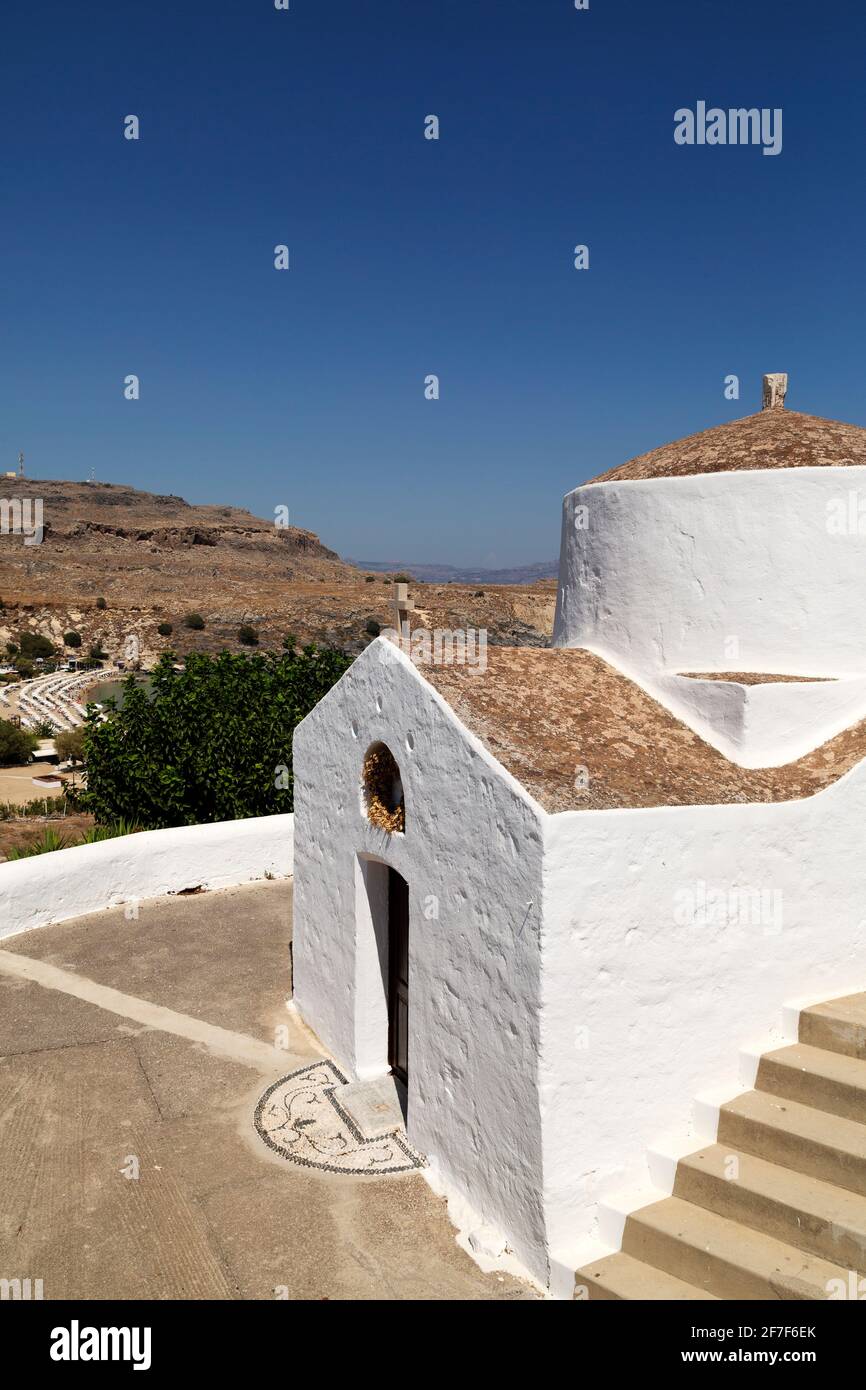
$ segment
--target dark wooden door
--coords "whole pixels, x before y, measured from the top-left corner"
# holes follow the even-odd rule
[[[388,913],[389,935],[389,1038],[388,1059],[392,1072],[406,1085],[408,1077],[408,1034],[409,914],[408,883],[389,867]]]

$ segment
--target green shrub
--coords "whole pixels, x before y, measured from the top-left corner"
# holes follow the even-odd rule
[[[297,651],[251,655],[224,652],[215,658],[199,653],[189,654],[184,671],[174,671],[172,655],[164,653],[153,672],[149,693],[130,675],[125,680],[122,706],[106,706],[104,723],[95,707],[89,710],[85,743],[89,786],[80,801],[103,824],[124,818],[146,829],[218,821],[290,811],[293,806],[291,737],[295,728],[347,668],[351,659],[342,652],[309,646]],[[288,787],[275,775],[281,767],[288,768]]]
[[[95,603],[95,607],[100,610],[105,610],[107,607],[107,600],[101,596],[96,599]]]
[[[381,628],[379,623],[374,619],[369,619],[365,627],[365,632],[371,636],[376,637],[380,634]]]
[[[136,833],[141,830],[141,826],[122,818],[111,824],[94,826],[85,831],[79,843],[87,844],[100,842],[109,839]]]
[[[239,628],[238,635],[238,641],[244,645],[253,646],[258,645],[259,639],[257,631],[250,625],[244,624]]]
[[[19,765],[26,763],[39,742],[38,735],[7,720],[0,720],[0,766]]]
[[[81,634],[76,631],[72,630],[64,634],[64,645],[70,648],[80,648],[82,644]]]
[[[90,660],[98,662],[106,660],[108,655],[102,647],[101,639],[96,644],[90,647],[88,655]]]
[[[38,633],[28,632],[19,635],[18,644],[21,656],[32,660],[38,658],[46,659],[54,655],[55,649],[52,643],[45,637]]]
[[[163,621],[158,626],[157,630],[159,635],[166,637],[170,636],[173,632],[173,626],[171,622]]]
[[[47,718],[43,718],[34,725],[32,730],[39,738],[46,739],[52,739],[58,731],[57,725]]]
[[[186,615],[184,619],[184,626],[189,629],[199,631],[205,629],[205,621],[201,614],[193,612]]]

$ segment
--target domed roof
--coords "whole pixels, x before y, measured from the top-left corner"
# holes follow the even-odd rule
[[[866,465],[866,428],[792,411],[776,406],[746,417],[707,429],[634,458],[590,480],[595,483],[762,469]]]

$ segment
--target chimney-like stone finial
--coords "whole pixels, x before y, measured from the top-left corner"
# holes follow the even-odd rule
[[[784,403],[787,391],[788,378],[786,373],[775,373],[763,375],[763,389],[762,410],[784,408]]]

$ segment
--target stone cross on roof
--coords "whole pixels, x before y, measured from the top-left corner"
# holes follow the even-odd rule
[[[408,585],[404,582],[395,582],[393,586],[393,606],[396,631],[402,636],[408,636],[409,626],[409,613],[415,609],[415,601],[408,596]]]
[[[786,373],[775,373],[763,375],[763,390],[762,409],[783,409],[787,390],[788,378]]]

